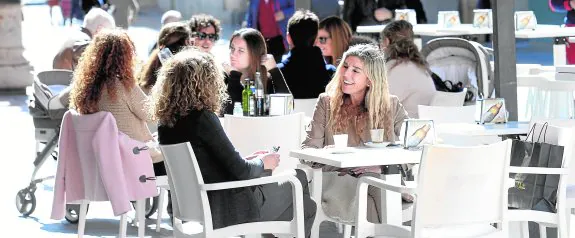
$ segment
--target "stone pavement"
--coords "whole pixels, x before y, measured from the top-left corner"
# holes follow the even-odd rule
[[[15,208],[15,194],[28,185],[34,167],[32,163],[35,157],[34,127],[27,106],[32,91],[28,89],[28,95],[19,95],[7,93],[0,93],[0,150],[3,156],[6,171],[2,174],[3,188],[0,192],[0,209],[4,215],[0,220],[2,237],[76,237],[77,226],[70,224],[64,220],[59,221],[50,219],[53,185],[53,181],[47,181],[39,185],[35,194],[37,201],[36,211],[28,218],[22,217]],[[36,72],[51,69],[53,56],[68,33],[78,26],[64,27],[57,25],[57,9],[54,13],[54,27],[50,23],[48,7],[43,5],[24,6],[23,41],[25,49],[24,55],[30,61]],[[96,203],[91,205],[87,216],[86,231],[86,237],[115,237],[118,233],[119,217],[113,217],[111,207],[108,203]],[[155,38],[158,31],[161,12],[156,9],[143,9],[134,26],[129,29],[129,34],[135,42],[140,59],[147,59],[148,44]],[[159,233],[155,232],[155,214],[147,222],[146,237],[172,237],[172,231],[166,216]],[[227,40],[236,27],[224,24],[223,39],[219,41],[214,53],[225,57],[227,53]],[[40,171],[39,177],[55,175],[56,162],[49,158]],[[335,226],[326,222],[322,228],[322,237],[335,237],[342,236],[335,232]],[[138,236],[136,227],[129,227],[128,236]],[[134,217],[133,211],[129,216]]]

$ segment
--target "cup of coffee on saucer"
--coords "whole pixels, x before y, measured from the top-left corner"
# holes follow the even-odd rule
[[[384,142],[385,132],[385,130],[383,129],[372,129],[370,130],[371,142],[369,142],[365,143],[366,146],[376,148],[382,148],[386,147],[389,143],[390,142]]]

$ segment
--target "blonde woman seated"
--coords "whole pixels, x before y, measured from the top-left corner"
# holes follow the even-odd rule
[[[110,112],[114,116],[119,130],[133,139],[144,142],[152,141],[153,137],[148,128],[146,122],[151,120],[144,108],[144,104],[147,98],[136,82],[134,74],[135,52],[134,44],[124,30],[113,29],[115,30],[102,30],[89,44],[78,63],[78,67],[74,73],[74,78],[70,96],[70,106],[81,114],[90,114],[102,111]],[[150,153],[154,163],[162,161],[163,157],[157,148],[151,148]]]
[[[369,129],[384,129],[385,141],[397,141],[403,120],[407,118],[407,114],[397,97],[389,95],[387,80],[385,76],[385,61],[384,56],[377,46],[369,45],[356,45],[346,51],[335,75],[327,87],[326,93],[320,95],[306,139],[303,143],[303,148],[323,148],[334,144],[333,134],[348,134],[348,146],[359,146],[371,141]],[[348,174],[349,170],[327,166],[323,166],[324,172],[322,206],[326,215],[344,222],[355,222],[355,194],[357,178]],[[368,220],[374,222],[382,222],[379,216],[380,204],[379,190],[370,187],[368,202]],[[358,176],[370,175],[376,176],[382,173],[382,169],[379,165],[371,167],[362,167],[349,169]],[[309,164],[313,167],[322,167],[318,164]]]

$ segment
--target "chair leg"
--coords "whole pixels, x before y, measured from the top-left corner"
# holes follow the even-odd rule
[[[539,228],[540,238],[547,238],[547,234],[546,231],[547,227],[543,225],[539,224]]]
[[[146,221],[145,220],[145,199],[140,200],[136,201],[136,212],[138,223],[138,237],[143,238],[144,238],[145,234]]]
[[[90,201],[84,200],[81,202],[79,214],[78,233],[78,237],[81,238],[83,237],[85,229],[86,216],[89,202]]]
[[[350,225],[343,225],[343,237],[346,238],[351,238],[352,230],[353,227]]]
[[[127,213],[125,213],[121,215],[120,222],[120,229],[119,236],[120,238],[124,238],[126,237],[127,229]]]
[[[162,219],[163,203],[165,195],[166,190],[162,188],[161,187],[160,192],[158,202],[156,228],[156,232],[160,232],[160,227]]]
[[[521,231],[522,229],[521,237],[524,238],[529,238],[529,226],[528,221],[523,221],[525,222],[521,222]]]
[[[340,223],[336,223],[337,228],[338,232],[339,233],[343,233],[344,231],[344,225]]]
[[[311,233],[311,238],[319,238],[320,226],[322,222],[322,221],[317,220],[317,216],[316,218],[316,222],[315,220],[312,226]]]

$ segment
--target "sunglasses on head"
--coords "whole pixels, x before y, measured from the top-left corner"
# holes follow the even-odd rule
[[[217,41],[219,38],[220,37],[216,34],[208,34],[201,32],[199,32],[194,34],[195,37],[199,38],[199,40],[203,40],[208,39],[212,41]]]
[[[319,43],[324,44],[326,44],[327,40],[331,38],[329,37],[318,37],[318,39]]]

